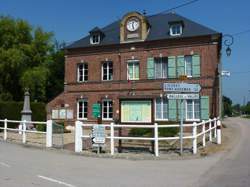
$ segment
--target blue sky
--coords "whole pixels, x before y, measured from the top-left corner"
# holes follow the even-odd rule
[[[24,19],[28,21],[34,26],[41,26],[47,31],[53,31],[57,40],[61,41],[70,42],[79,39],[87,34],[93,27],[97,26],[102,27],[111,22],[120,18],[129,11],[137,11],[141,12],[145,9],[148,15],[155,14],[189,1],[190,0],[128,0],[124,1],[120,0],[97,0],[93,1],[73,0],[11,0],[0,0],[0,14]],[[247,30],[250,30],[250,1],[242,0],[201,0],[188,6],[175,10],[178,14],[200,23],[225,34],[232,34]],[[234,43],[232,47],[232,54],[229,58],[225,56],[225,50],[222,51],[223,55],[222,61],[224,70],[231,71],[231,76],[223,78],[223,94],[231,98],[233,102],[242,104],[245,96],[245,101],[250,100],[250,61],[248,57],[250,53],[250,31],[244,34],[235,35],[234,39]]]

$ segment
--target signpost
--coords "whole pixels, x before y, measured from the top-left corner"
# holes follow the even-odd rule
[[[105,127],[100,125],[94,125],[92,131],[92,137],[93,147],[97,147],[98,151],[98,155],[100,152],[101,145],[102,147],[105,143],[106,134],[105,133]]]
[[[199,93],[201,89],[200,85],[198,84],[179,83],[164,83],[163,88],[164,91],[167,92],[175,92],[173,93],[168,93],[167,96],[168,99],[172,99],[179,100],[181,109],[180,112],[180,153],[182,156],[183,152],[183,104],[184,102],[182,101],[189,99],[199,99]]]
[[[163,88],[164,91],[167,92],[177,92],[194,93],[199,93],[201,89],[200,85],[199,84],[195,84],[181,83],[164,83]]]
[[[182,94],[167,94],[167,98],[170,99],[184,100],[189,99],[199,99],[199,94],[184,94],[180,93]]]

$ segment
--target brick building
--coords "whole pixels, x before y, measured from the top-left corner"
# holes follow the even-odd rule
[[[180,111],[180,105],[178,100],[168,100],[166,96],[167,93],[163,91],[163,84],[170,82],[180,82],[179,77],[184,75],[188,78],[183,82],[192,83],[197,83],[201,85],[200,99],[192,100],[186,100],[184,103],[184,117],[186,122],[197,121],[211,117],[218,116],[219,108],[219,93],[218,66],[220,61],[221,39],[221,34],[215,31],[174,13],[151,15],[153,16],[146,16],[136,12],[127,13],[121,20],[116,21],[101,29],[96,27],[89,32],[89,35],[66,47],[65,66],[65,86],[64,91],[47,105],[48,118],[59,120],[66,119],[69,123],[73,123],[76,119],[90,123],[96,123],[97,119],[93,115],[93,105],[99,103],[101,108],[100,117],[103,123],[109,123],[112,121],[118,121],[122,123],[152,123],[156,121],[177,121]]]

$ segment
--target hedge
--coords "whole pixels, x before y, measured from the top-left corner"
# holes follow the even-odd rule
[[[0,119],[5,119],[5,118],[9,120],[21,120],[21,112],[23,108],[23,102],[7,101],[9,102],[1,101],[0,102]],[[45,103],[37,102],[33,102],[31,103],[32,117],[32,121],[46,121],[46,105]],[[45,128],[43,127],[38,126],[39,130],[45,130]],[[14,124],[15,127],[18,124]]]

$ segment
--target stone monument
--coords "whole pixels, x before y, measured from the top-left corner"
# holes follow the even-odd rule
[[[21,120],[24,121],[24,120],[28,121],[32,121],[32,112],[30,106],[30,94],[28,89],[26,87],[24,97],[24,101],[23,110],[21,112]],[[27,123],[26,125],[27,129],[31,129],[33,128],[33,124]]]

